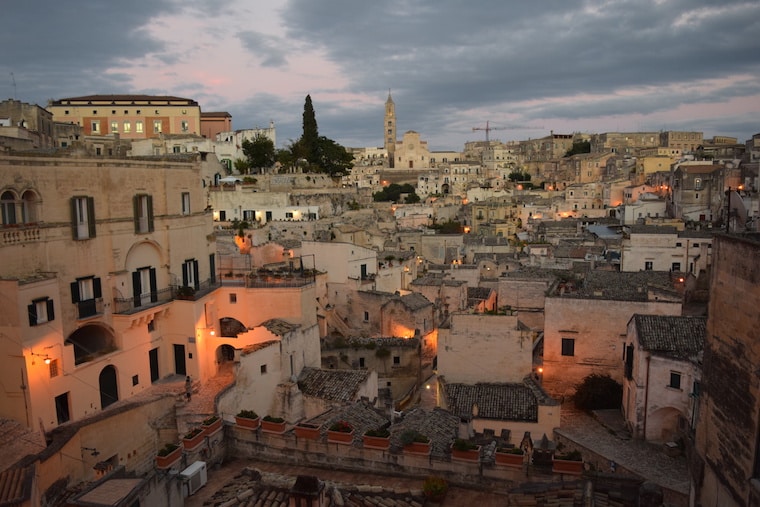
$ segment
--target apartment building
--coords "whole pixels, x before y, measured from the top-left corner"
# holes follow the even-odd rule
[[[164,134],[194,134],[201,135],[201,108],[197,101],[190,99],[172,96],[133,95],[90,95],[86,96],[64,98],[50,101],[46,109],[52,113],[54,122],[75,124],[81,126],[83,134],[87,136],[101,136],[118,135],[123,139],[134,139],[157,138]]]
[[[707,230],[701,231],[689,229],[680,231],[671,226],[635,225],[627,229],[624,236],[621,253],[621,271],[633,272],[642,270],[653,271],[667,271],[687,273],[698,275],[709,268],[711,264],[713,241],[713,233]]]

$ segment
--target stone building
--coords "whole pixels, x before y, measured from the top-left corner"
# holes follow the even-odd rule
[[[623,378],[623,371],[620,365],[628,322],[634,314],[681,315],[682,298],[668,272],[649,272],[627,273],[607,271],[590,271],[581,279],[562,279],[550,289],[545,301],[545,322],[543,344],[543,385],[552,396],[572,395],[575,391],[575,386],[590,374],[608,375],[620,383]]]
[[[51,148],[56,147],[56,130],[52,114],[48,111],[35,104],[30,104],[11,99],[0,101],[0,146],[9,146],[16,150],[42,148]]]
[[[693,499],[694,505],[730,507],[757,505],[760,500],[760,450],[757,445],[760,429],[760,377],[757,366],[760,362],[760,345],[757,340],[760,316],[757,310],[760,299],[760,272],[757,268],[757,260],[760,255],[760,238],[755,234],[742,236],[734,235],[717,235],[713,249],[713,266],[710,277],[711,289],[702,375],[702,390],[695,394],[699,404],[696,430],[693,436],[694,455],[690,461]]]
[[[636,314],[629,320],[623,363],[624,370],[622,410],[626,423],[634,438],[660,443],[677,441],[696,422],[696,395],[699,391],[703,348],[706,330],[706,321],[705,317],[649,315]]]

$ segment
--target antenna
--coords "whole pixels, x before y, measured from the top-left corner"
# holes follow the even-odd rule
[[[10,72],[10,76],[11,76],[14,93],[13,95],[13,99],[16,100],[16,85],[15,78],[13,72]]]
[[[536,130],[542,129],[545,127],[535,126],[518,126],[496,127],[491,127],[489,121],[486,121],[486,127],[473,127],[471,131],[478,131],[480,130],[485,131],[485,139],[487,144],[489,141],[489,135],[490,131],[515,129]]]

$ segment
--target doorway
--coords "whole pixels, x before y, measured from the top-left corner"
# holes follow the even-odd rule
[[[101,403],[101,408],[104,409],[118,400],[118,391],[116,371],[115,367],[113,365],[109,365],[104,367],[99,376],[99,384]]]
[[[180,344],[174,344],[173,347],[174,351],[175,373],[183,376],[187,375],[185,353],[185,346]]]
[[[150,379],[152,383],[156,382],[160,376],[159,371],[158,348],[156,348],[149,350]]]

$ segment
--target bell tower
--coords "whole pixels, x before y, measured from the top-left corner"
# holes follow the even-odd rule
[[[396,138],[396,125],[395,104],[392,99],[390,89],[385,105],[384,128],[384,147],[388,156],[389,167],[394,168],[394,162]]]

